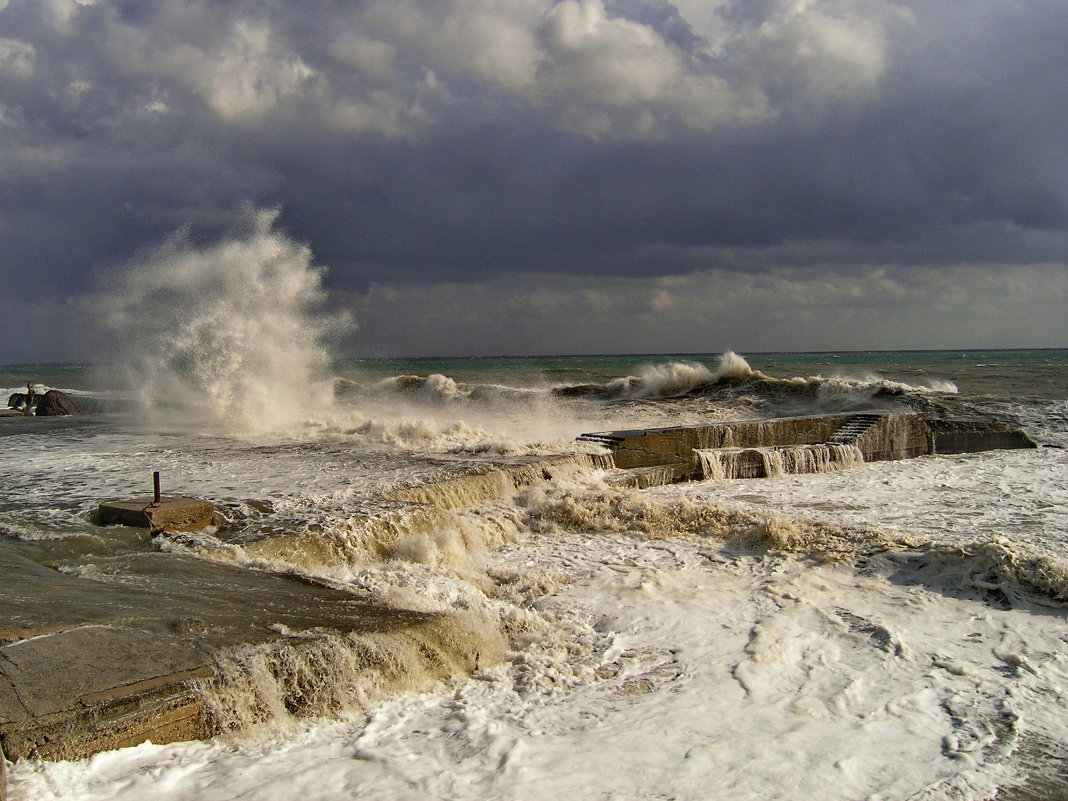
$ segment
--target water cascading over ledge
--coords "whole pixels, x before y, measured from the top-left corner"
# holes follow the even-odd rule
[[[919,414],[899,414],[884,411],[789,418],[760,421],[745,421],[653,429],[629,430],[583,434],[579,440],[599,443],[611,450],[616,468],[631,470],[657,468],[674,482],[710,477],[743,478],[835,470],[865,462],[903,459],[932,454],[972,452],[992,449],[1037,447],[1024,433],[999,422],[928,420]]]
[[[755,478],[832,472],[856,466],[864,462],[863,453],[855,444],[825,444],[767,448],[695,450],[694,455],[701,479],[724,480],[742,478]]]

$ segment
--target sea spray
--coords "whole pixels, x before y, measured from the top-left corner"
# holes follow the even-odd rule
[[[244,230],[208,247],[196,247],[182,231],[132,265],[122,281],[120,295],[105,299],[109,324],[120,351],[115,356],[126,369],[137,398],[155,420],[220,425],[232,431],[258,432],[284,429],[310,417],[316,408],[330,403],[333,395],[325,381],[328,356],[323,343],[327,334],[343,320],[317,314],[324,306],[323,270],[313,266],[310,248],[293,241],[275,228],[278,211],[249,211]]]

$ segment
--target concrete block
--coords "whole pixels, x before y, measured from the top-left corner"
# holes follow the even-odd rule
[[[98,508],[98,522],[103,525],[110,525],[114,524],[149,528],[153,531],[166,531],[170,532],[194,530],[213,524],[214,505],[210,502],[199,499],[184,497],[162,497],[159,503],[154,503],[151,497],[121,501],[113,501],[102,503]]]
[[[933,420],[928,422],[933,440],[933,452],[940,454],[953,454],[1000,449],[1030,449],[1038,447],[1024,432],[1001,423],[981,421],[961,421]]]

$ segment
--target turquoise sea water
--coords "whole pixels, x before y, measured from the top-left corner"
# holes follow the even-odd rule
[[[1068,398],[1068,349],[1036,349],[1024,350],[853,351],[741,353],[753,368],[778,378],[813,375],[858,377],[875,376],[906,383],[922,380],[954,382],[960,392],[972,394],[1020,394],[1047,399]],[[602,381],[636,372],[645,365],[682,361],[697,363],[714,370],[720,357],[719,353],[697,354],[646,354],[454,358],[362,359],[339,360],[336,364],[339,374],[348,376],[371,375],[378,377],[403,374],[427,375],[439,372],[460,381],[484,381],[492,377],[502,380],[511,377],[555,383]]]
[[[742,353],[752,367],[777,378],[800,376],[876,376],[905,383],[919,379],[953,382],[962,394],[1018,394],[1047,399],[1068,398],[1068,349],[1014,350],[860,351]],[[447,358],[338,359],[333,366],[337,374],[348,378],[443,374],[459,381],[513,380],[519,383],[561,384],[608,380],[633,373],[645,365],[684,361],[715,368],[720,355],[716,353],[697,354],[646,354]],[[16,390],[31,381],[53,387],[87,391],[108,389],[118,382],[116,371],[105,366],[82,364],[21,364],[0,366],[0,387]]]

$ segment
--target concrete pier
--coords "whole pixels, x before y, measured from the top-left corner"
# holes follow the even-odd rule
[[[1033,448],[1037,446],[1023,432],[996,422],[928,420],[921,415],[884,412],[868,412],[786,418],[761,421],[743,421],[650,429],[626,430],[584,434],[578,439],[603,445],[611,450],[616,468],[631,470],[659,468],[662,481],[684,481],[703,477],[697,452],[721,449],[749,451],[736,457],[753,463],[743,477],[761,477],[765,474],[759,449],[828,445],[848,445],[856,447],[866,462],[911,458],[932,454],[947,454],[1009,448]]]
[[[427,670],[462,673],[488,663],[475,620],[470,636],[448,617],[373,605],[351,593],[288,574],[273,573],[149,548],[142,534],[118,544],[92,544],[89,556],[64,552],[64,542],[26,542],[0,537],[0,610],[0,746],[9,758],[67,759],[144,741],[164,742],[205,737],[215,733],[212,717],[205,709],[203,686],[225,681],[220,660],[238,648],[279,646],[291,654],[335,639],[440,628],[440,639],[454,649],[447,660],[431,652]],[[580,439],[604,445],[611,453],[501,460],[457,468],[437,481],[390,492],[380,524],[403,530],[404,515],[414,510],[454,509],[509,497],[526,486],[586,467],[625,468],[612,479],[638,488],[699,476],[698,450],[756,451],[761,448],[805,446],[856,447],[867,461],[1001,448],[1036,447],[1023,433],[995,423],[928,421],[918,415],[869,414],[834,415],[589,434]],[[210,522],[212,505],[194,498],[146,498],[106,503],[99,509],[106,522],[178,531]],[[312,531],[273,533],[246,548],[292,538],[293,549],[315,547]],[[365,670],[386,677],[397,673],[368,657]],[[300,692],[293,692],[294,709],[306,703]],[[763,463],[758,454],[750,459],[755,474]],[[67,573],[54,568],[56,564],[76,567]],[[367,647],[360,659],[379,651]]]
[[[21,556],[16,547],[0,546],[0,574],[4,579],[5,628],[0,631],[0,745],[9,758],[72,759],[149,740],[158,743],[207,737],[217,732],[198,688],[222,682],[219,659],[237,648],[263,647],[312,648],[329,637],[380,636],[414,627],[441,625],[440,616],[384,607],[298,576],[281,575],[153,550],[122,557],[121,584],[61,573]],[[369,659],[368,670],[378,669]]]

